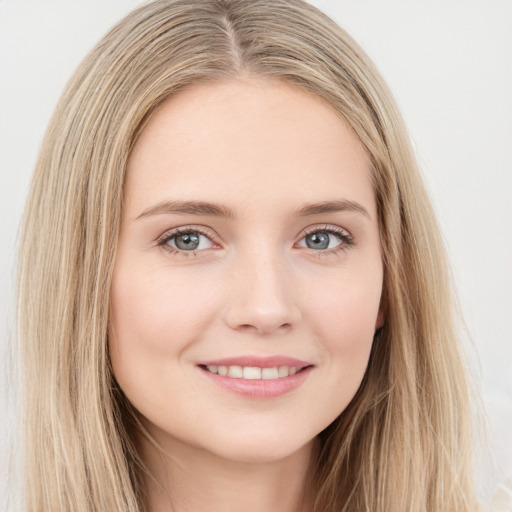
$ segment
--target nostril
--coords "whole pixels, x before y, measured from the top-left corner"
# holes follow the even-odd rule
[[[269,332],[273,332],[281,330],[289,330],[293,327],[291,323],[284,323],[280,325],[271,324],[269,323],[265,325],[261,323],[254,324],[256,325],[250,324],[243,324],[238,327],[239,330],[248,331],[252,330],[263,333]]]
[[[248,333],[252,332],[264,334],[278,331],[282,333],[290,331],[300,320],[302,315],[294,299],[290,298],[282,297],[278,300],[275,298],[267,296],[269,294],[256,293],[253,289],[251,292],[239,297],[233,297],[225,311],[224,315],[224,319],[231,328],[240,332],[244,332]]]
[[[256,326],[249,324],[243,324],[238,327],[240,331],[241,330],[258,330]]]

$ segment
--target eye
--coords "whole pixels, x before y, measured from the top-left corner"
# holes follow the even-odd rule
[[[158,241],[158,245],[162,246],[167,249],[175,252],[180,251],[189,252],[203,250],[213,248],[214,244],[208,236],[200,231],[189,229],[177,229],[169,233],[167,233]]]
[[[318,251],[326,251],[334,249],[344,249],[348,246],[353,244],[353,240],[350,234],[342,228],[336,228],[330,227],[328,228],[316,229],[309,232],[301,239],[297,245],[299,247],[304,247]]]

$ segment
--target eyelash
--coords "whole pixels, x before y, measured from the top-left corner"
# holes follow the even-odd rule
[[[190,226],[185,228],[177,228],[167,232],[157,239],[157,246],[161,247],[168,252],[174,255],[192,255],[196,256],[199,251],[193,250],[187,251],[178,249],[170,246],[168,242],[174,238],[181,235],[192,234],[198,234],[203,236],[207,238],[215,244],[212,234],[203,228],[194,226]]]
[[[328,225],[321,227],[314,226],[316,227],[309,228],[305,231],[300,240],[304,239],[307,236],[314,233],[326,233],[335,236],[341,240],[340,244],[334,248],[321,251],[313,251],[316,256],[331,256],[347,250],[355,244],[354,238],[349,232],[342,228]]]
[[[316,226],[308,229],[304,232],[300,240],[314,233],[325,233],[335,236],[341,240],[340,244],[334,248],[325,250],[312,250],[315,255],[320,257],[325,256],[334,255],[346,250],[355,244],[354,239],[349,232],[342,228],[329,225],[321,227]],[[201,235],[207,238],[215,245],[212,234],[200,227],[191,226],[184,228],[177,228],[165,233],[157,239],[157,246],[161,247],[166,251],[174,255],[197,256],[197,252],[201,252],[202,250],[197,251],[193,250],[187,251],[174,248],[167,244],[169,241],[178,236],[192,233]]]

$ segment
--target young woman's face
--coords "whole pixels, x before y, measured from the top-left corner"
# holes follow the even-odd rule
[[[383,274],[375,198],[370,179],[370,165],[358,140],[338,113],[314,96],[286,84],[258,79],[192,86],[164,103],[145,127],[129,159],[122,224],[112,286],[110,351],[115,378],[134,407],[141,413],[147,429],[164,446],[170,442],[233,460],[277,460],[306,446],[345,409],[359,387],[366,368],[376,327],[380,324],[379,308]]]

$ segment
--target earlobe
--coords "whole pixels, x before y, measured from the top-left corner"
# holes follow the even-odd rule
[[[382,302],[381,302],[375,324],[375,331],[376,331],[381,328],[384,324],[384,308]]]
[[[376,320],[375,326],[375,330],[377,330],[383,326],[384,322],[383,314],[380,310]]]
[[[376,331],[383,327],[388,311],[388,303],[386,289],[383,285],[383,288],[380,299],[379,305],[378,312],[375,323],[375,331]]]

